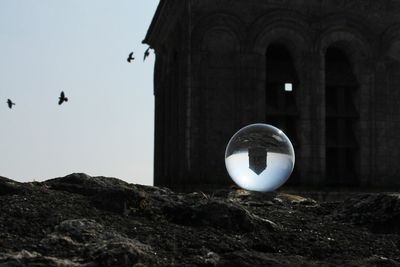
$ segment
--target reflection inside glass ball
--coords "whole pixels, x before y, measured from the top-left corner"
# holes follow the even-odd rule
[[[228,173],[234,182],[239,186],[248,190],[267,192],[272,191],[278,188],[286,182],[294,168],[295,157],[293,147],[289,139],[282,131],[275,127],[267,124],[252,124],[241,129],[232,137],[227,146],[225,153],[225,162]]]

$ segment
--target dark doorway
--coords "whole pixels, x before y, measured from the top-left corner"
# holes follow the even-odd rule
[[[272,44],[267,48],[266,59],[266,123],[270,124],[282,130],[290,139],[295,149],[296,155],[299,155],[299,151],[300,147],[298,142],[297,133],[297,120],[299,115],[296,103],[296,98],[298,83],[297,75],[291,54],[285,46],[281,44]],[[298,183],[299,171],[295,164],[295,168],[287,184],[294,185]]]
[[[328,184],[343,186],[353,186],[358,184],[357,175],[358,146],[354,129],[358,118],[358,114],[354,102],[356,92],[358,88],[358,83],[347,55],[340,49],[335,47],[331,47],[327,49],[325,57],[325,69],[326,73],[325,77],[326,87],[325,95],[326,105],[326,172]]]

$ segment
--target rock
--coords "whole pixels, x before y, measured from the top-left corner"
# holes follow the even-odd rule
[[[218,201],[211,201],[207,203],[192,206],[182,205],[178,205],[171,207],[165,207],[164,211],[166,215],[172,222],[183,225],[194,226],[206,226],[222,228],[231,231],[244,231],[242,232],[251,231],[254,227],[254,223],[251,217],[244,209],[237,205]]]
[[[33,267],[31,266],[40,267],[85,267],[80,264],[67,259],[61,259],[53,257],[48,257],[44,256],[39,253],[26,251],[27,250],[21,250],[23,251],[12,253],[0,253],[0,267]]]
[[[124,237],[118,233],[110,230],[105,230],[104,226],[93,220],[81,219],[65,220],[55,227],[55,231],[46,238],[41,241],[42,247],[57,247],[61,249],[66,248],[77,253],[84,253],[86,258],[86,263],[91,266],[98,266],[117,267],[132,266],[137,263],[154,263],[153,257],[154,253],[150,246],[143,244],[137,240]]]
[[[43,183],[55,190],[64,190],[73,193],[77,193],[85,195],[92,195],[96,194],[105,189],[109,190],[115,188],[126,188],[129,184],[116,178],[92,177],[86,174],[82,173],[74,173],[64,177],[51,179]]]
[[[392,233],[396,234],[400,234],[400,194],[386,193],[388,194],[366,194],[351,198],[344,201],[343,204],[338,207],[335,214],[339,220],[354,223],[354,224],[368,227],[372,232],[377,233],[388,234]]]
[[[97,223],[93,220],[81,219],[75,219],[73,220],[67,220],[62,222],[57,226],[55,228],[56,232],[61,235],[67,236],[75,241],[82,242],[86,242],[91,241],[98,238],[100,234],[104,231],[103,226]]]
[[[285,255],[264,253],[248,251],[239,251],[226,255],[224,260],[220,266],[245,267],[261,266],[265,266],[280,267],[285,266],[289,267],[294,266],[318,266],[322,267],[329,266],[336,266],[328,263],[324,263],[313,260],[308,259],[308,260],[300,256],[290,255],[283,256]]]
[[[110,241],[104,244],[101,244],[95,248],[93,252],[91,252],[89,256],[98,266],[107,267],[130,267],[138,263],[143,264],[145,263],[150,264],[154,264],[152,257],[156,256],[149,246],[147,246],[137,241],[127,240],[118,240],[114,241]]]
[[[400,261],[400,238],[397,230],[398,196],[386,194],[364,195],[341,202],[331,203],[319,203],[304,197],[279,193],[257,193],[235,188],[222,189],[215,193],[194,192],[189,194],[174,193],[170,189],[129,184],[114,178],[93,177],[83,174],[73,174],[39,183],[18,183],[8,179],[1,179],[0,210],[0,267],[17,266],[66,266],[71,267],[130,266],[138,267],[151,266],[366,266],[398,266]]]
[[[217,254],[213,252],[208,252],[204,258],[203,257],[205,266],[218,266],[220,262],[220,256]]]
[[[75,173],[64,177],[52,179],[45,182],[44,183],[52,189],[65,191],[91,197],[91,200],[94,206],[98,207],[98,208],[119,213],[124,213],[129,206],[138,206],[140,201],[145,197],[144,191],[140,191],[134,186],[115,178],[97,177],[92,177],[83,173]]]
[[[23,189],[19,184],[19,183],[7,178],[3,177],[0,176],[0,196],[3,195],[8,195],[17,194],[23,191]]]
[[[292,204],[297,204],[311,206],[317,205],[317,203],[315,200],[296,195],[283,193],[279,193],[275,198],[274,200],[276,201],[289,203]]]
[[[400,267],[400,263],[396,261],[389,259],[385,257],[375,255],[361,260],[355,260],[351,262],[351,265],[355,266],[372,267]]]

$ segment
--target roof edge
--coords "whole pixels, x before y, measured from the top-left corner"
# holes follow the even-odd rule
[[[160,0],[155,13],[153,17],[149,27],[146,34],[145,39],[141,42],[144,44],[149,44],[150,46],[149,41],[150,39],[155,27],[156,27],[158,19],[159,19],[161,11],[164,7],[167,1],[165,0]]]
[[[166,38],[178,19],[180,11],[179,5],[185,6],[187,1],[177,0],[161,0],[157,8],[144,40],[143,39],[142,43],[147,44],[152,48],[156,48],[161,47],[161,45]]]

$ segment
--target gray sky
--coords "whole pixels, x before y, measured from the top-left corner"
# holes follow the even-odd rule
[[[43,180],[66,175],[75,172],[84,172],[88,174],[118,177],[132,183],[152,184],[154,114],[153,77],[154,53],[143,64],[143,53],[147,47],[141,44],[155,11],[159,0],[0,0],[0,123],[0,175],[20,181]],[[63,89],[71,101],[58,107],[58,96]],[[126,59],[130,51],[135,51],[135,63],[127,64]],[[7,98],[11,98],[17,105],[10,111],[6,104]]]

